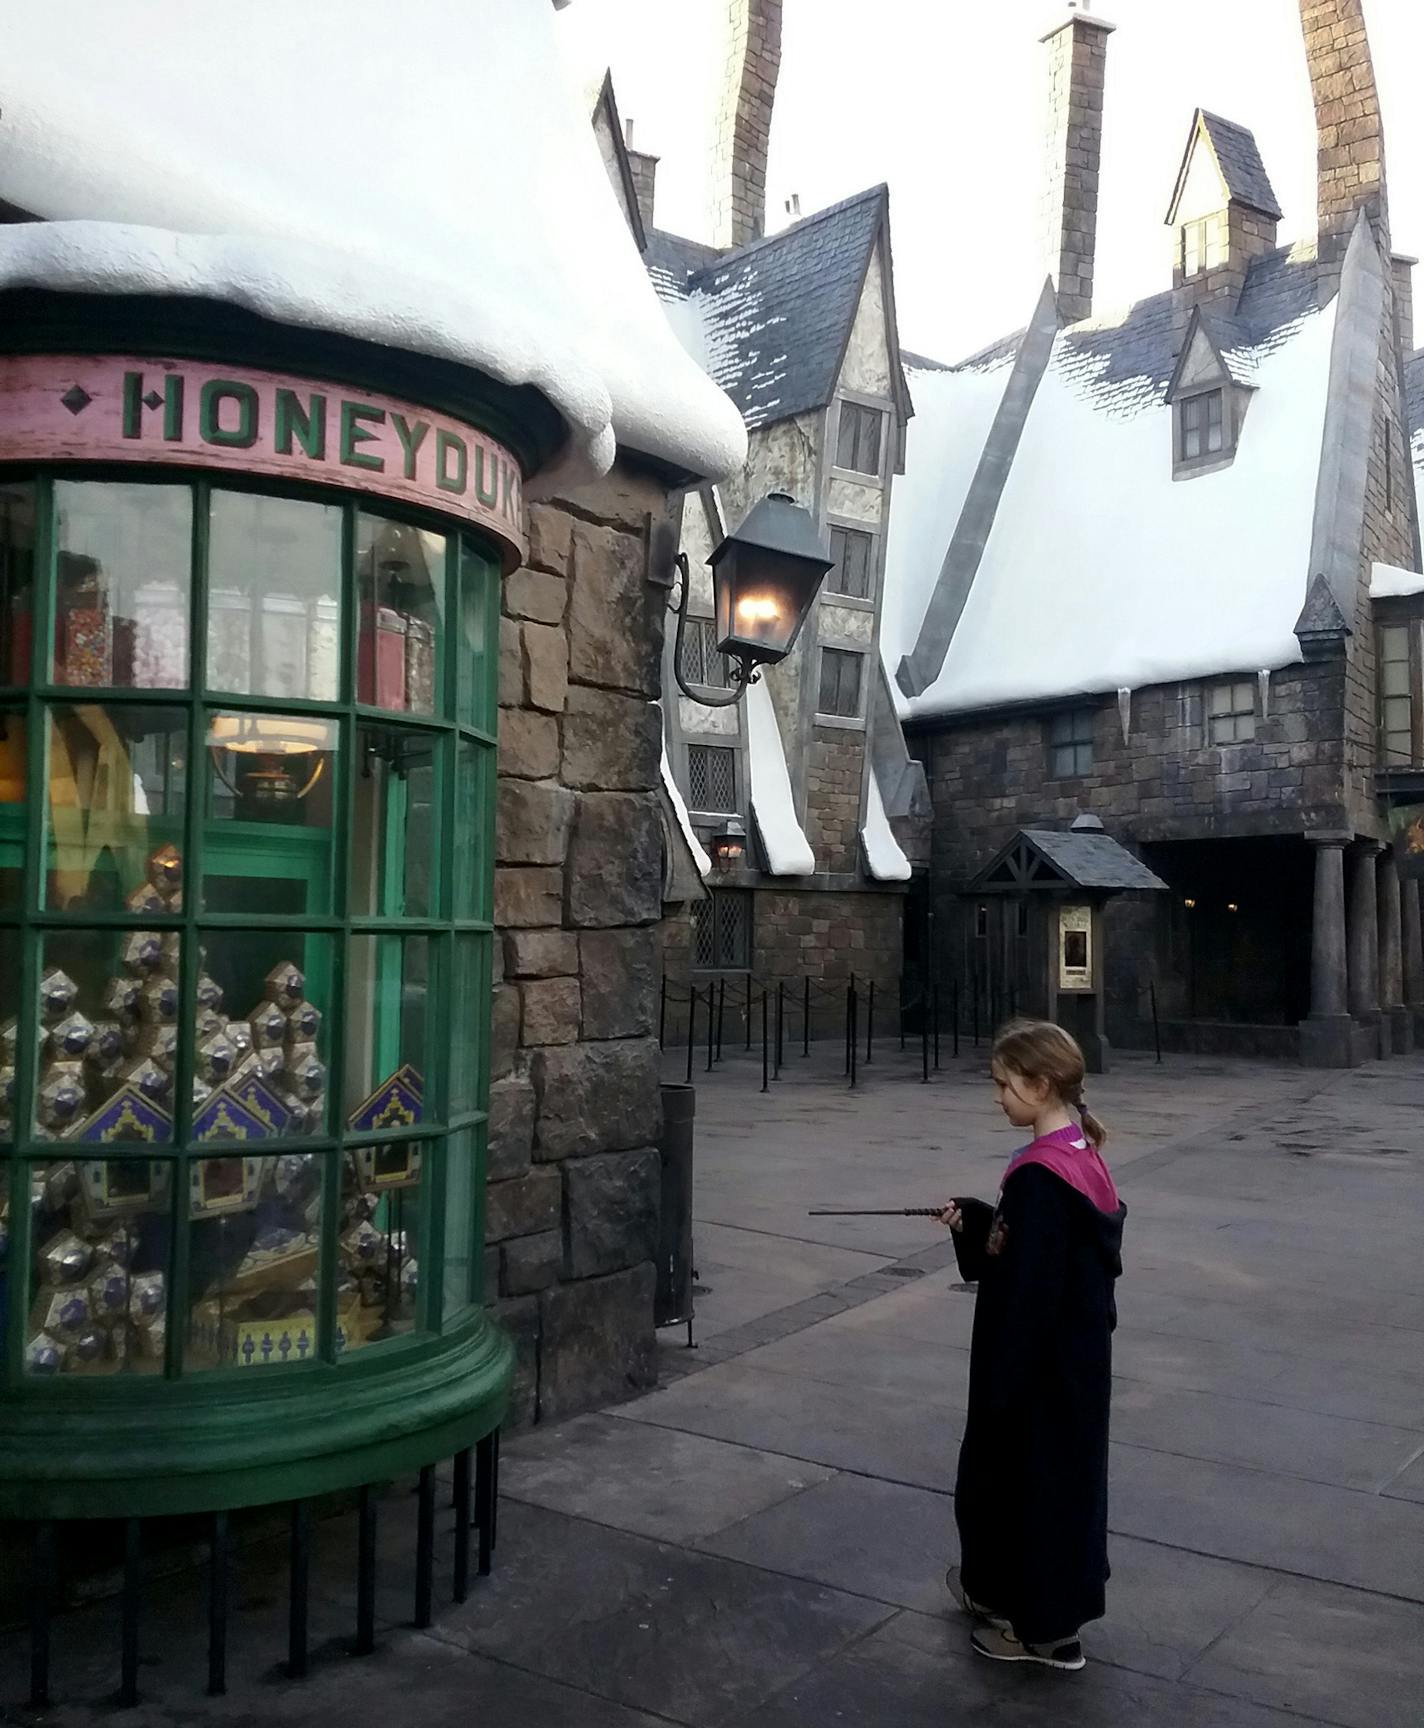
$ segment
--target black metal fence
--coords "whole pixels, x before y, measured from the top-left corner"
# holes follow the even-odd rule
[[[738,1043],[747,1055],[760,1043],[764,1092],[783,1075],[789,1047],[802,1058],[809,1058],[813,1041],[838,1034],[844,1044],[844,1075],[852,1089],[860,1083],[861,1069],[874,1063],[877,1045],[892,1040],[903,1053],[913,1040],[920,1048],[922,1082],[939,1070],[944,1046],[957,1058],[963,1043],[974,1049],[991,1040],[996,1030],[1021,1012],[1016,988],[991,986],[977,976],[915,983],[897,990],[852,974],[848,979],[828,982],[808,976],[760,979],[751,974],[724,975],[693,984],[676,983],[663,975],[659,1011],[659,1047],[685,1051],[685,1080],[690,1085],[699,1064],[710,1073]],[[1155,985],[1150,990],[1154,1050],[1160,1064],[1162,1054]]]

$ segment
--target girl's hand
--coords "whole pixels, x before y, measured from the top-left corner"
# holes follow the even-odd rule
[[[939,1222],[947,1227],[956,1234],[962,1233],[963,1221],[961,1210],[955,1202],[951,1202],[939,1216]]]

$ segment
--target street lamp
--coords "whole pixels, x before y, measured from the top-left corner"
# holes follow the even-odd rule
[[[822,579],[833,563],[809,513],[784,492],[773,492],[752,508],[740,527],[717,546],[708,561],[712,569],[717,650],[735,659],[730,673],[734,688],[724,697],[711,697],[691,690],[682,672],[683,645],[690,592],[690,567],[684,552],[676,558],[682,587],[675,607],[678,621],[674,651],[674,672],[678,685],[689,698],[705,706],[726,706],[738,703],[763,666],[778,663],[789,653],[812,605]]]

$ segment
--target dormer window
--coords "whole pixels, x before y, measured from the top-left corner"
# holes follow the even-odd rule
[[[1225,447],[1225,415],[1224,390],[1218,389],[1180,399],[1177,405],[1179,433],[1179,461],[1187,463],[1220,453]]]
[[[1182,480],[1215,471],[1233,461],[1253,386],[1238,379],[1226,361],[1236,332],[1208,319],[1200,306],[1193,311],[1166,399],[1172,413],[1173,477]]]
[[[1182,224],[1180,232],[1180,267],[1184,279],[1193,277],[1218,266],[1224,261],[1221,239],[1223,223],[1219,217],[1213,216]]]

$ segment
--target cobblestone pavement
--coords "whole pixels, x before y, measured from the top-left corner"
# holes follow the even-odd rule
[[[1209,1059],[1124,1057],[1089,1093],[1116,1136],[1109,1152],[1130,1210],[1117,1344],[1108,1618],[1084,1632],[1090,1667],[1077,1677],[1005,1670],[970,1656],[965,1622],[948,1607],[941,1576],[954,1551],[949,1490],[962,1417],[972,1296],[957,1289],[946,1238],[921,1220],[810,1220],[808,1205],[927,1204],[955,1191],[992,1194],[1008,1145],[973,1052],[922,1085],[910,1056],[882,1050],[850,1095],[826,1046],[761,1095],[759,1065],[734,1060],[698,1080],[698,1350],[664,1336],[664,1385],[651,1395],[508,1444],[496,1573],[422,1635],[409,1630],[415,1517],[407,1484],[393,1488],[382,1509],[381,1649],[351,1660],[353,1528],[344,1518],[322,1525],[314,1571],[314,1669],[301,1685],[278,1679],[286,1612],[280,1542],[245,1548],[234,1593],[230,1695],[202,1700],[204,1630],[192,1574],[154,1586],[143,1627],[143,1706],[128,1712],[95,1705],[114,1684],[116,1608],[101,1601],[56,1623],[57,1724],[492,1724],[539,1728],[919,1728],[923,1725],[1211,1728],[1419,1728],[1424,1709],[1424,1057],[1334,1075]],[[0,1667],[0,1699],[24,1696],[24,1639],[10,1635]],[[450,1530],[440,1530],[440,1572],[448,1578]]]

